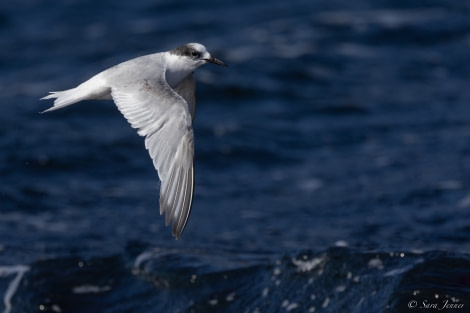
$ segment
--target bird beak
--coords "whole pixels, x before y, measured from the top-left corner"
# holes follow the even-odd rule
[[[215,64],[217,65],[226,66],[228,65],[223,62],[215,58],[211,57],[207,59],[204,59],[206,62]]]

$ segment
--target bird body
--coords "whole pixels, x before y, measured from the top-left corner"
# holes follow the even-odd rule
[[[160,191],[160,214],[166,213],[166,225],[173,221],[173,234],[177,239],[185,227],[192,205],[194,185],[194,139],[192,124],[195,112],[195,83],[192,73],[200,66],[208,62],[220,65],[226,64],[210,56],[203,44],[191,43],[169,51],[142,56],[119,64],[101,72],[74,88],[68,90],[51,93],[42,99],[55,99],[54,106],[43,112],[55,110],[83,100],[100,99],[112,99],[133,128],[138,129],[138,134],[145,137],[145,146],[149,153],[161,182]]]

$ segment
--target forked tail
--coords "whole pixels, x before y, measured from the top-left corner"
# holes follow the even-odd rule
[[[46,110],[41,112],[42,113],[48,112],[51,111],[62,108],[85,99],[85,98],[82,93],[81,93],[76,89],[80,88],[78,87],[76,88],[75,88],[63,91],[52,92],[48,95],[40,99],[40,100],[51,99],[55,99],[54,104],[52,107]]]
[[[75,103],[83,100],[98,99],[111,99],[110,93],[110,89],[105,83],[100,74],[93,77],[87,81],[81,84],[74,88],[62,91],[52,92],[48,95],[40,99],[42,100],[47,99],[55,99],[54,104],[52,107],[42,112],[42,113],[51,111],[62,108]]]

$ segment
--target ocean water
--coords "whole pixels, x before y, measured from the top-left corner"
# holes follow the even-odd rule
[[[362,312],[470,312],[470,18],[470,4],[464,1],[319,1],[315,0],[271,1],[73,1],[7,0],[0,4],[0,293],[0,312]],[[133,57],[171,49],[188,42],[202,42],[214,56],[229,64],[227,68],[207,65],[196,71],[198,106],[194,124],[196,183],[193,211],[182,237],[175,241],[158,212],[158,178],[142,141],[110,101],[86,101],[51,113],[39,114],[53,103],[38,100],[51,91],[71,88],[106,68]]]

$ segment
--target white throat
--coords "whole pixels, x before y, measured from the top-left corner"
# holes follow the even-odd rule
[[[189,75],[200,65],[192,60],[176,55],[167,53],[166,58],[166,70],[165,74],[167,83],[173,88],[175,87],[183,80]]]

